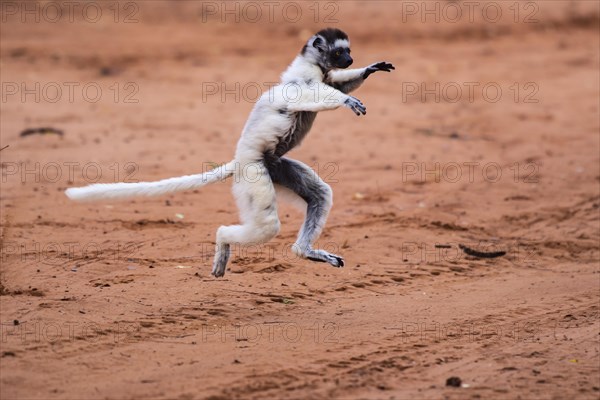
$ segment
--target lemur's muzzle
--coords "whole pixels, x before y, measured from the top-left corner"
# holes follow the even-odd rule
[[[351,56],[346,54],[340,61],[339,66],[339,68],[346,68],[350,66],[353,62],[353,59],[350,57]]]

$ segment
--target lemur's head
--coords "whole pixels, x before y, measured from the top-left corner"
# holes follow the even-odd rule
[[[350,45],[347,34],[340,30],[335,28],[328,28],[320,31],[312,37],[309,40],[302,50],[302,55],[312,61],[326,71],[338,68],[347,68],[354,62],[350,55]]]

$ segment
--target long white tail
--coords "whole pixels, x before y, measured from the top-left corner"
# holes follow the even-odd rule
[[[106,199],[116,199],[140,196],[156,196],[168,193],[193,189],[198,188],[225,179],[233,174],[235,165],[235,160],[204,173],[172,178],[151,182],[127,183],[99,184],[95,184],[84,187],[66,189],[65,193],[71,200],[82,201],[86,201]]]

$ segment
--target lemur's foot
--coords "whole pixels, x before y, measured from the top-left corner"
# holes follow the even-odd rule
[[[225,244],[219,247],[218,246],[213,263],[213,268],[211,274],[216,277],[223,277],[225,273],[227,264],[230,254],[230,244]]]
[[[323,250],[310,250],[306,256],[306,258],[312,261],[321,262],[325,262],[337,268],[340,268],[344,266],[344,262],[343,258],[334,254],[329,253]]]

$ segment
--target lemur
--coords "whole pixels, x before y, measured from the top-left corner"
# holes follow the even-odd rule
[[[281,82],[264,93],[256,103],[246,123],[237,145],[234,160],[204,173],[150,182],[102,184],[67,189],[66,195],[73,200],[111,199],[138,196],[151,196],[196,188],[234,176],[233,192],[240,213],[241,225],[219,226],[216,235],[216,245],[212,273],[216,277],[224,276],[232,245],[255,245],[269,241],[277,235],[280,229],[276,198],[289,193],[296,200],[301,200],[306,212],[304,221],[292,250],[299,257],[319,262],[325,262],[335,267],[344,267],[344,260],[340,256],[312,247],[322,231],[332,205],[332,189],[310,168],[302,162],[285,157],[286,153],[300,144],[309,131],[319,111],[333,110],[343,106],[349,108],[357,115],[366,115],[366,109],[362,102],[347,94],[356,89],[375,71],[392,71],[395,66],[386,62],[379,62],[364,68],[346,70],[353,63],[348,36],[339,29],[329,28],[320,31],[311,37],[281,77]]]

